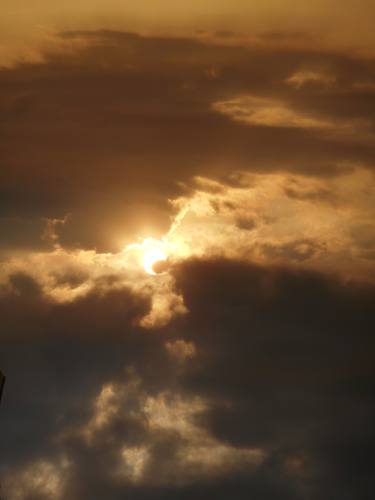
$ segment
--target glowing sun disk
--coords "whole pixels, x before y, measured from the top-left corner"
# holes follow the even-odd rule
[[[166,250],[165,245],[162,241],[156,240],[152,238],[148,238],[143,241],[142,248],[142,263],[144,270],[149,274],[154,275],[158,274],[152,269],[156,262],[164,261],[167,260],[167,254]]]

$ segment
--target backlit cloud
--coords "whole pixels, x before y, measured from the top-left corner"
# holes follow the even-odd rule
[[[374,343],[375,261],[375,138],[373,5],[320,1],[302,5],[219,1],[181,3],[144,0],[132,5],[114,0],[67,0],[63,6],[40,0],[26,6],[24,0],[6,0],[0,21],[0,79],[0,319],[0,369],[7,377],[0,410],[0,480],[5,498],[20,500],[176,500],[249,500],[370,500],[373,490]]]

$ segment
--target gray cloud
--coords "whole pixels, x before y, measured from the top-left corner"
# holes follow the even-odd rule
[[[36,487],[40,498],[51,498],[50,487],[60,488],[53,498],[80,498],[106,494],[115,499],[127,494],[135,498],[148,498],[153,493],[156,498],[187,498],[193,494],[225,498],[230,490],[240,498],[256,493],[270,499],[341,496],[344,491],[349,499],[367,498],[365,489],[358,488],[354,480],[373,481],[370,471],[355,464],[373,438],[372,428],[374,375],[372,361],[374,318],[373,312],[374,286],[346,283],[312,272],[265,268],[229,260],[187,261],[175,271],[176,280],[190,313],[151,334],[133,326],[132,318],[148,306],[125,290],[90,296],[75,303],[62,305],[46,304],[36,287],[24,276],[13,277],[16,294],[2,298],[2,313],[25,318],[22,322],[7,322],[7,336],[3,336],[1,362],[9,377],[2,411],[4,453],[2,457],[4,483],[10,492],[22,489],[20,498],[29,498],[32,476],[41,478]],[[165,342],[177,345],[195,347],[195,353],[181,364],[165,347]],[[51,486],[46,477],[56,478]]]

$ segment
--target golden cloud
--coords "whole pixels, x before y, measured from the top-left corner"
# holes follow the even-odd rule
[[[46,226],[53,239],[54,248],[49,252],[27,252],[4,260],[0,267],[0,282],[4,293],[13,289],[12,276],[20,273],[27,274],[38,284],[43,294],[51,301],[61,303],[74,301],[95,290],[104,293],[126,287],[136,296],[149,299],[151,305],[148,313],[138,321],[141,327],[150,328],[163,326],[173,318],[187,312],[183,298],[175,289],[173,268],[186,259],[223,257],[250,261],[263,265],[282,265],[339,274],[346,279],[375,280],[375,266],[373,257],[375,246],[375,231],[371,231],[375,214],[375,178],[368,170],[357,168],[344,175],[323,181],[303,176],[283,174],[250,174],[238,172],[232,176],[232,184],[197,177],[190,195],[171,200],[176,215],[167,234],[159,240],[145,239],[127,246],[120,253],[100,253],[94,250],[65,250],[58,242],[55,220]],[[168,347],[171,353],[182,356],[190,355],[184,346],[175,344]],[[160,259],[164,268],[159,274],[153,270]],[[361,227],[366,229],[359,233]]]

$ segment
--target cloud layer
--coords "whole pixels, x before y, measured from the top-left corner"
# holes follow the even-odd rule
[[[375,71],[371,60],[328,52],[316,53],[299,48],[286,48],[229,46],[191,38],[144,37],[134,34],[106,31],[92,32],[67,32],[59,39],[60,49],[52,47],[46,52],[42,63],[28,63],[1,70],[2,158],[2,246],[6,252],[19,248],[46,248],[46,241],[40,239],[46,219],[67,219],[61,231],[62,242],[69,247],[96,248],[102,251],[117,250],[140,234],[146,236],[160,234],[168,229],[170,212],[167,199],[182,195],[181,182],[187,182],[196,175],[226,179],[233,171],[264,172],[286,171],[309,176],[330,176],[354,167],[373,168],[374,158],[372,89]],[[295,75],[309,75],[324,74],[333,82],[327,86],[323,78],[291,86]]]
[[[372,451],[374,444],[374,303],[375,295],[374,60],[354,50],[333,50],[330,44],[317,43],[306,31],[270,31],[250,37],[223,29],[188,36],[144,35],[122,31],[71,29],[54,36],[49,48],[0,69],[1,188],[0,245],[0,365],[8,377],[1,409],[1,443],[0,472],[5,496],[19,500],[116,499],[146,500],[260,498],[267,500],[366,500],[373,497]]]
[[[49,306],[28,287],[4,304],[11,316],[16,311],[29,319],[8,326],[8,338],[3,338],[2,361],[9,378],[2,418],[7,432],[3,438],[9,466],[3,468],[4,488],[17,498],[84,498],[106,493],[112,498],[121,498],[125,492],[139,498],[203,494],[225,498],[230,490],[243,499],[256,492],[274,500],[293,494],[295,498],[345,494],[350,498],[367,498],[365,484],[373,477],[366,465],[366,447],[371,446],[373,367],[372,359],[374,322],[373,303],[375,293],[373,285],[350,285],[311,271],[291,271],[284,268],[268,269],[244,262],[225,259],[187,261],[175,270],[176,287],[183,296],[190,314],[153,333],[134,327],[133,318],[147,306],[124,290],[105,295],[92,295],[75,303]],[[21,402],[28,410],[24,420],[14,407]],[[361,476],[363,488],[350,481]],[[31,386],[27,374],[34,373]]]

